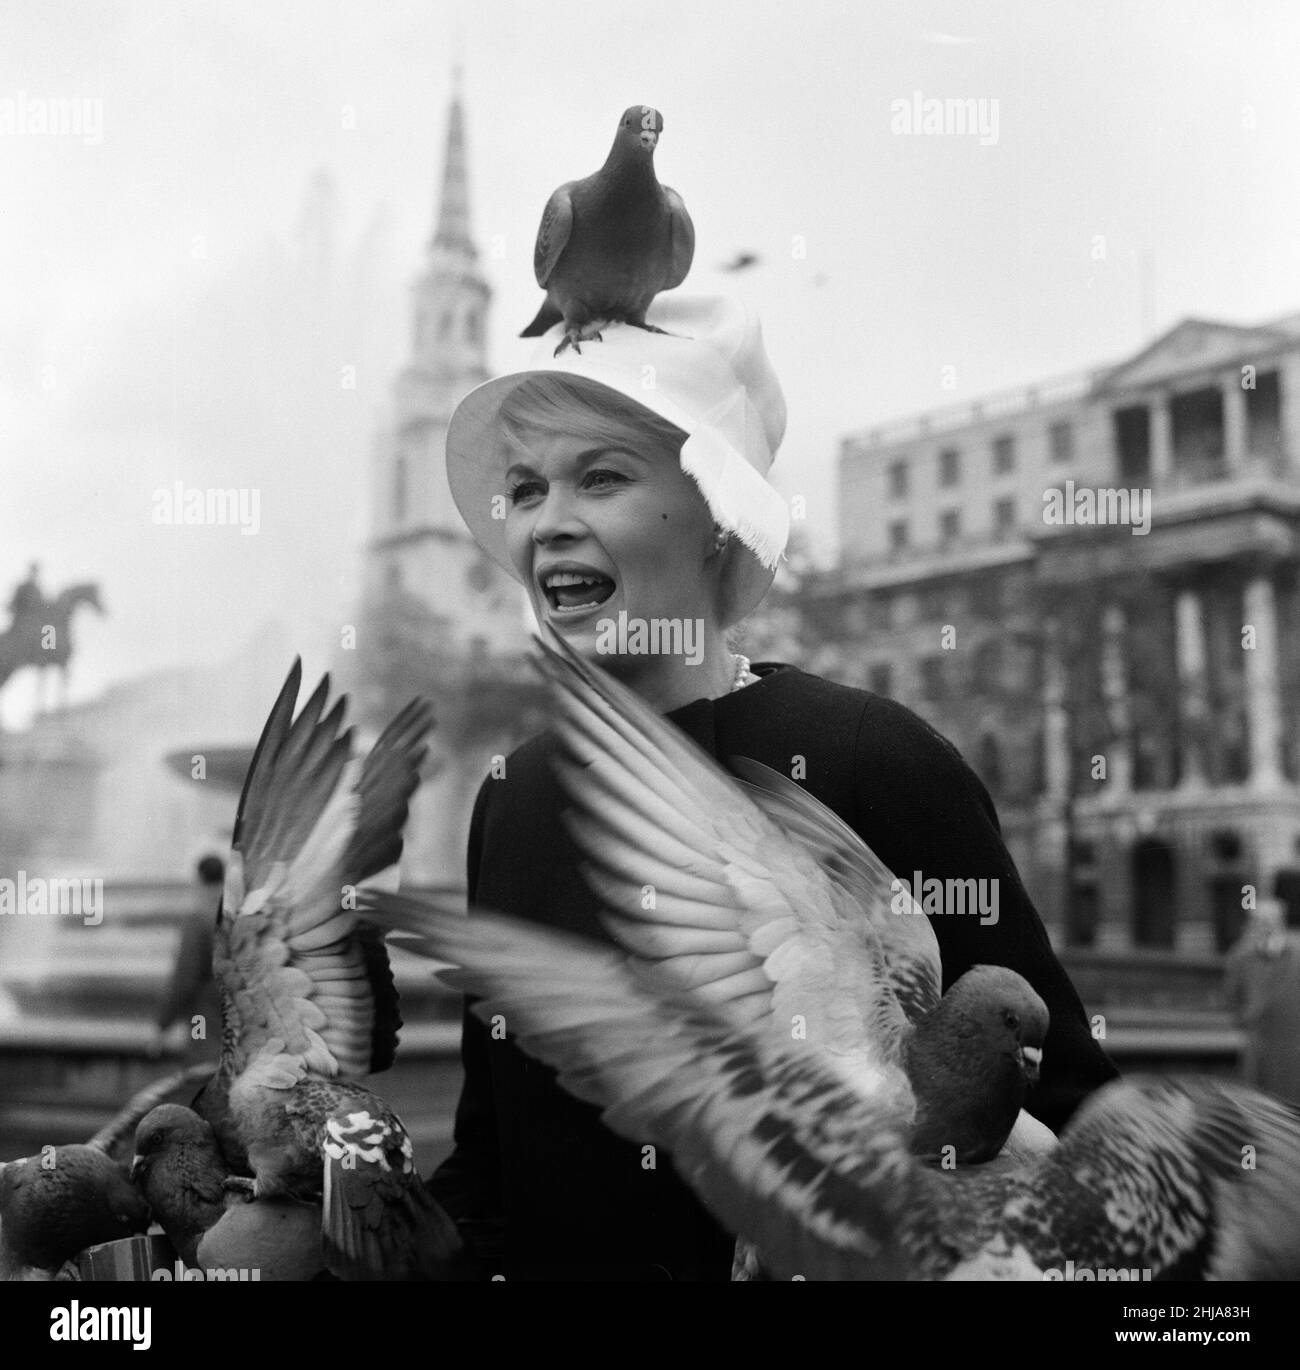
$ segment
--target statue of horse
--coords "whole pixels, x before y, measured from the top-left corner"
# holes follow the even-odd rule
[[[56,667],[59,672],[59,706],[66,705],[68,688],[68,667],[72,654],[71,621],[74,611],[82,606],[91,608],[101,615],[105,612],[99,596],[99,586],[91,581],[68,586],[50,601],[43,597],[0,635],[0,690],[17,671],[30,665],[42,672],[38,690],[38,705],[43,712],[46,706],[48,670]]]

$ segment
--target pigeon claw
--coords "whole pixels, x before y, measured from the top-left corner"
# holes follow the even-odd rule
[[[613,320],[603,318],[597,318],[580,325],[571,325],[567,327],[564,335],[552,355],[558,358],[569,346],[581,356],[581,343],[589,341],[603,341],[601,328]]]

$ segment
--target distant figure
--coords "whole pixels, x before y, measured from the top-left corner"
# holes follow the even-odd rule
[[[1300,934],[1283,923],[1284,904],[1280,899],[1261,899],[1239,941],[1228,954],[1225,988],[1227,1000],[1248,1037],[1242,1076],[1250,1084],[1294,1104],[1300,1104]]]
[[[14,588],[8,607],[11,617],[11,629],[21,630],[28,619],[38,614],[46,601],[39,582],[40,567],[38,562],[30,562],[27,577]]]
[[[220,1045],[221,1011],[212,968],[215,925],[225,871],[223,860],[215,855],[206,855],[197,863],[196,872],[199,883],[196,906],[186,913],[173,972],[156,1021],[153,1054],[161,1054],[168,1031],[178,1021],[182,1030],[182,1053],[188,1064],[217,1059]]]

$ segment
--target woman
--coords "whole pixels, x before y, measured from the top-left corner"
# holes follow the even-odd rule
[[[766,478],[784,431],[785,407],[755,320],[734,302],[669,297],[650,311],[662,334],[614,324],[580,353],[551,357],[558,331],[543,338],[534,368],[481,385],[461,402],[448,430],[448,479],[459,509],[479,543],[526,586],[536,618],[641,694],[713,756],[746,755],[794,777],[850,824],[889,867],[909,877],[996,879],[1001,896],[996,924],[968,917],[935,919],[946,987],[974,963],[1006,964],[1026,977],[1046,1002],[1052,1016],[1040,1081],[1026,1107],[1057,1130],[1085,1095],[1113,1076],[1007,853],[988,794],[952,745],[902,705],[777,664],[753,665],[730,649],[726,633],[756,606],[769,586],[788,533],[788,510]],[[548,1071],[467,1014],[463,1032],[464,1085],[456,1117],[455,1150],[429,1183],[481,1256],[486,1274],[545,1279],[728,1279],[733,1240],[712,1221],[661,1155],[648,1169],[644,1150],[607,1132],[594,1109],[565,1095]],[[564,802],[551,770],[552,738],[543,734],[507,757],[503,778],[486,780],[475,803],[467,857],[470,902],[594,937],[606,937],[560,814]]]

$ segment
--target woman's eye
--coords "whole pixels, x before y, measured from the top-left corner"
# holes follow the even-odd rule
[[[587,473],[586,484],[599,487],[626,482],[626,477],[618,472],[607,469],[595,469]]]
[[[535,480],[522,480],[508,487],[508,496],[512,504],[518,504],[524,499],[530,498],[540,490],[540,483]]]

